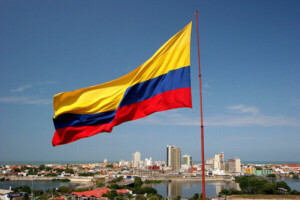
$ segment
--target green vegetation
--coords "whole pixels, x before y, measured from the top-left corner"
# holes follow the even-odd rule
[[[24,192],[28,194],[32,193],[31,192],[31,188],[29,186],[26,185],[22,186],[21,186],[14,188],[11,189],[17,192]]]
[[[21,172],[21,169],[17,168],[14,168],[13,171],[16,172]]]
[[[103,182],[99,181],[96,182],[96,187],[104,187],[105,185]]]
[[[79,176],[94,176],[94,173],[79,173]]]
[[[9,181],[8,177],[7,179],[3,177],[3,178],[0,179],[0,181]]]
[[[28,170],[28,175],[37,175],[38,169],[36,168],[28,168],[29,172]]]
[[[43,190],[39,189],[37,190],[33,190],[33,193],[35,196],[39,196],[44,194]]]
[[[116,178],[110,181],[109,183],[116,183],[121,181],[122,179],[123,181],[123,177],[119,177],[117,178]]]
[[[258,170],[262,170],[262,167],[258,166],[255,166],[255,169]]]
[[[57,177],[59,175],[55,173],[50,173],[44,176],[49,177]]]
[[[28,193],[25,193],[24,198],[23,196],[23,200],[29,200],[29,196]]]
[[[113,165],[111,164],[106,165],[107,168],[113,168]]]
[[[68,194],[72,192],[74,190],[72,188],[64,186],[60,186],[62,187],[58,188],[58,192],[62,193],[63,194]]]
[[[41,170],[41,171],[46,169],[45,165],[43,164],[39,166],[39,170]]]
[[[140,177],[135,177],[134,182],[134,187],[136,188],[140,188],[142,186],[143,182]]]
[[[74,170],[72,169],[68,169],[64,170],[65,173],[74,174]]]
[[[274,174],[268,174],[267,177],[270,178],[276,178],[276,175]]]
[[[47,171],[51,171],[53,169],[50,167],[46,167],[45,170]]]
[[[257,179],[255,176],[243,176],[239,177],[236,177],[235,181],[240,184],[241,191],[239,191],[232,189],[226,190],[228,189],[224,189],[220,192],[220,196],[226,195],[247,194],[269,194],[273,195],[274,194],[276,195],[281,194],[278,190],[278,188],[283,188],[287,190],[288,194],[300,194],[300,192],[296,191],[292,192],[290,187],[283,181],[277,182]]]

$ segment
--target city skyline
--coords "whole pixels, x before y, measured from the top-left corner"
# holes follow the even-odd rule
[[[15,1],[0,1],[0,64],[1,68],[0,79],[0,161],[74,161],[101,160],[105,158],[116,161],[123,159],[130,160],[132,153],[138,150],[144,155],[151,156],[155,160],[165,160],[165,148],[168,143],[182,148],[182,155],[191,154],[194,161],[201,161],[201,150],[198,73],[195,10],[198,10],[203,97],[205,148],[205,158],[213,157],[218,152],[224,151],[229,158],[239,157],[247,161],[267,161],[300,162],[299,154],[300,150],[300,92],[300,72],[299,68],[300,36],[299,12],[300,2],[287,0],[263,1],[197,1],[149,2],[143,1],[130,4],[122,1],[92,1],[84,2],[75,0],[70,3],[58,1]],[[191,77],[193,109],[185,108],[156,113],[146,118],[126,123],[116,127],[112,133],[104,133],[69,144],[53,148],[51,142],[54,132],[52,119],[54,115],[52,101],[55,94],[103,83],[119,78],[135,69],[152,56],[154,52],[172,36],[192,21],[193,23],[191,41]]]

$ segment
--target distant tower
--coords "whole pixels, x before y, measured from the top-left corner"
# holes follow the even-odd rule
[[[140,152],[136,152],[132,154],[134,155],[132,157],[133,163],[133,167],[138,167],[140,162],[141,155]]]
[[[183,155],[183,164],[185,165],[192,166],[193,165],[192,156],[188,154],[184,154],[186,155]]]

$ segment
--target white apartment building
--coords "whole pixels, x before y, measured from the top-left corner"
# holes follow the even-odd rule
[[[139,167],[139,166],[141,159],[140,160],[141,156],[141,153],[140,152],[136,152],[134,153],[133,153],[132,157],[133,167],[137,167],[135,168]]]

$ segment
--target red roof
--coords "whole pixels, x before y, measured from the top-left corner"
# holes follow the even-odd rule
[[[72,192],[73,195],[76,195],[80,197],[84,196],[85,197],[98,197],[98,198],[102,197],[102,195],[107,193],[107,192],[111,190],[108,188],[102,188],[100,189],[87,191],[81,192]]]
[[[120,190],[116,190],[117,194],[123,194],[130,193],[130,190],[124,189],[118,189]]]
[[[287,166],[292,167],[300,167],[300,164],[290,164]]]

